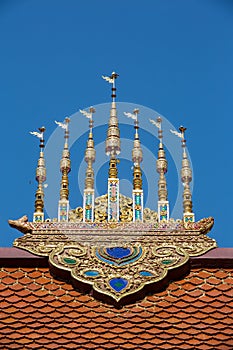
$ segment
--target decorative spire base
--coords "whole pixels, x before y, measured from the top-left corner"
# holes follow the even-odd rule
[[[55,121],[56,124],[63,129],[64,129],[64,140],[65,138],[64,146],[60,163],[60,170],[62,174],[62,176],[60,186],[60,199],[58,203],[58,222],[68,222],[69,218],[69,180],[68,175],[71,170],[71,165],[69,148],[68,146],[69,132],[68,127],[70,120],[69,118],[65,118],[65,123],[63,123]]]
[[[134,142],[132,152],[132,161],[134,165],[133,170],[133,190],[132,194],[133,200],[133,221],[143,221],[143,200],[142,177],[142,173],[140,165],[143,159],[143,154],[140,142],[139,135],[138,130],[139,132],[139,123],[138,119],[139,109],[134,109],[133,112],[134,113],[124,112],[125,116],[134,120],[134,127],[135,131]]]
[[[33,215],[33,222],[44,222],[44,214],[43,210],[44,206],[44,194],[43,187],[42,183],[39,183],[38,186],[38,188],[36,192],[35,209],[35,211]],[[37,169],[38,171],[38,168]]]
[[[182,182],[184,186],[183,197],[183,219],[184,225],[189,225],[187,224],[191,222],[195,222],[195,216],[192,209],[192,195],[190,187],[190,183],[192,180],[192,169],[191,171],[189,160],[187,156],[186,149],[186,145],[185,134],[186,128],[182,126],[178,129],[180,130],[180,135],[182,139],[183,156],[182,160],[181,177]]]
[[[143,209],[144,211],[143,204],[143,190],[133,190],[133,221],[143,221]]]
[[[46,172],[44,154],[43,150],[45,146],[44,145],[44,137],[45,127],[42,127],[38,129],[41,133],[35,132],[29,132],[33,135],[39,138],[40,140],[40,155],[38,160],[38,164],[36,170],[36,181],[38,182],[38,186],[35,197],[35,211],[33,215],[33,222],[43,222],[44,220],[44,211],[43,213],[44,205],[44,195],[43,184],[46,179]]]
[[[167,201],[158,201],[158,221],[161,222],[167,222],[169,219],[169,202]]]
[[[118,123],[117,111],[116,106],[116,90],[115,81],[119,75],[117,73],[113,72],[110,77],[106,76],[102,76],[103,79],[111,84],[112,84],[112,94],[111,96],[112,100],[108,125],[107,136],[105,144],[105,149],[106,155],[110,156],[109,168],[108,189],[108,196],[107,217],[109,222],[118,222],[120,214],[119,197],[119,180],[117,176],[117,164],[119,161],[115,156],[119,155],[121,150],[120,145],[120,133]]]
[[[33,215],[33,222],[39,222],[37,223],[44,222],[44,213],[36,213],[36,211]]]
[[[69,201],[64,199],[60,200],[59,199],[58,210],[58,221],[61,222],[68,222],[69,217],[68,213],[69,215]]]
[[[189,223],[194,223],[195,221],[195,217],[194,213],[185,213],[184,212],[183,217],[184,226],[187,227]]]
[[[119,178],[116,176],[118,175],[117,164],[120,161],[115,158],[111,158],[109,164],[109,168],[108,189],[108,204],[107,211],[108,221],[111,222],[118,222],[119,220],[119,214],[120,210],[119,201],[120,196],[119,187]]]
[[[83,205],[83,221],[86,222],[94,222],[94,189],[86,189],[84,190]]]
[[[117,178],[108,177],[108,211],[107,213],[109,222],[118,222],[119,220],[119,210],[120,212],[119,199],[120,194],[119,191],[119,179]]]
[[[159,116],[156,121],[150,119],[150,122],[158,128],[159,147],[158,152],[158,158],[156,164],[156,170],[159,175],[158,186],[158,221],[161,222],[168,222],[169,220],[169,202],[167,199],[168,195],[166,178],[165,175],[167,172],[168,167],[167,162],[165,151],[163,145],[163,137],[162,122],[162,118]]]
[[[92,107],[90,107],[88,112],[84,110],[80,110],[81,114],[82,114],[89,119],[89,134],[87,142],[87,146],[85,152],[85,160],[87,164],[86,174],[85,179],[85,187],[83,197],[83,222],[94,222],[94,203],[95,199],[94,186],[94,176],[93,163],[95,162],[95,158],[96,152],[94,147],[93,132],[93,127],[94,123],[93,118],[93,113],[95,113],[95,109]]]
[[[139,163],[133,163],[138,165],[134,165],[133,182],[133,190],[132,194],[133,198],[133,221],[143,221],[143,198],[142,179],[142,174],[141,169]],[[135,159],[132,160],[135,161]]]

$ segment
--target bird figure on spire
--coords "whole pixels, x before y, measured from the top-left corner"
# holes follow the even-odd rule
[[[84,110],[79,109],[81,110],[78,111],[89,119],[93,118],[92,117],[92,113],[94,112],[88,112]]]
[[[117,73],[113,72],[112,73],[110,77],[108,76],[102,76],[103,79],[108,82],[112,84],[114,84],[115,79],[119,76]]]
[[[134,119],[132,120],[137,120],[137,114],[127,112],[123,112],[125,113],[123,114],[129,118]]]
[[[156,121],[152,119],[149,119],[149,121],[159,129],[161,128],[161,121]]]
[[[61,122],[55,121],[56,124],[63,129],[67,130],[68,124],[67,123],[63,123]]]
[[[43,133],[35,132],[30,132],[30,134],[37,137],[41,139],[43,138]]]
[[[183,138],[184,136],[182,132],[179,133],[179,132],[175,130],[171,130],[169,131],[180,138]]]

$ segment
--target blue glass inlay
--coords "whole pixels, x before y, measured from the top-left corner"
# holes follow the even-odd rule
[[[99,272],[94,270],[89,270],[84,273],[84,274],[89,277],[95,277],[99,275]]]
[[[148,271],[140,271],[140,275],[145,277],[149,277],[154,275],[150,272]]]
[[[134,246],[133,252],[130,252],[130,254],[121,258],[110,256],[112,255],[108,254],[107,249],[111,249],[112,248],[102,249],[96,248],[95,254],[96,252],[96,257],[102,261],[106,262],[109,264],[117,266],[121,266],[132,263],[140,258],[142,254],[142,247],[136,248]],[[128,249],[130,248],[126,248],[124,249]],[[103,253],[106,252],[106,254]],[[111,260],[112,258],[113,260],[113,261]]]
[[[116,292],[120,292],[121,291],[127,286],[128,282],[126,279],[120,278],[114,278],[110,280],[109,283],[112,289],[113,288]]]
[[[111,248],[107,248],[106,251],[108,255],[114,258],[119,258],[119,259],[129,256],[131,253],[131,249],[129,248],[117,247],[113,247]]]

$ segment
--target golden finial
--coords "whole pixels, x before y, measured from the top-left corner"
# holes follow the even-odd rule
[[[116,94],[116,90],[115,81],[119,75],[115,72],[112,72],[111,76],[102,76],[103,79],[111,84],[112,84],[112,93],[111,98],[112,96],[112,102],[115,102]]]
[[[110,77],[106,76],[102,76],[103,79],[112,84],[112,102],[111,106],[109,122],[108,127],[106,143],[106,153],[108,156],[109,154],[111,159],[116,157],[116,155],[120,154],[121,149],[120,148],[120,133],[118,125],[118,121],[116,107],[115,99],[116,97],[116,90],[115,81],[118,76],[119,76],[117,73],[113,72]]]
[[[181,179],[182,181],[184,186],[183,195],[183,205],[184,219],[185,223],[190,222],[194,222],[194,215],[192,209],[193,204],[192,203],[192,195],[190,187],[190,183],[192,180],[192,171],[190,167],[189,159],[188,159],[186,151],[186,146],[185,133],[186,129],[182,125],[179,129],[182,134],[182,140],[183,156],[182,160]]]
[[[65,138],[64,146],[60,163],[60,170],[62,174],[61,184],[60,191],[60,200],[68,200],[69,198],[69,185],[68,174],[71,170],[71,167],[70,154],[68,146],[69,132],[68,127],[70,120],[69,118],[65,118],[65,123],[62,123],[56,122],[60,127],[64,129],[64,140]]]
[[[92,166],[95,161],[95,156],[96,154],[94,146],[93,133],[93,123],[94,125],[93,118],[93,114],[95,113],[95,109],[94,107],[90,107],[88,112],[84,110],[80,110],[81,115],[82,114],[89,119],[89,136],[87,141],[87,145],[85,153],[85,160],[87,164],[86,176],[85,179],[85,189],[94,189],[94,171]]]
[[[124,115],[134,120],[135,137],[134,140],[134,146],[132,150],[132,160],[134,164],[133,186],[134,191],[135,190],[141,190],[142,188],[142,174],[141,170],[140,165],[143,159],[142,149],[141,148],[138,131],[139,129],[139,124],[138,119],[139,109],[134,109],[133,113],[124,112]]]
[[[140,142],[138,130],[139,130],[139,124],[138,119],[139,109],[134,109],[133,113],[124,112],[125,116],[126,116],[134,120],[135,137],[134,138],[134,146],[132,150],[132,160],[134,165],[133,176],[133,221],[143,221],[143,201],[142,178],[142,173],[140,165],[143,159],[143,156]]]
[[[179,129],[181,133],[181,137],[182,141],[181,139],[183,150],[185,151],[186,142],[185,137],[185,131],[188,129],[182,126],[180,126]]]
[[[55,121],[56,124],[63,129],[64,129],[64,146],[60,163],[60,170],[62,174],[62,176],[60,186],[60,198],[58,206],[58,221],[68,221],[69,203],[69,182],[68,175],[71,170],[71,167],[70,154],[68,146],[69,132],[68,128],[70,120],[70,118],[66,117],[64,123]]]
[[[189,222],[194,222],[195,220],[194,214],[192,210],[192,195],[190,187],[190,183],[192,180],[192,169],[191,171],[189,160],[187,156],[186,149],[185,131],[188,130],[184,127],[182,125],[179,129],[180,133],[176,131],[170,130],[170,131],[181,139],[182,146],[183,150],[182,160],[181,177],[182,182],[184,186],[183,195],[183,216],[184,224],[186,224]]]
[[[82,114],[89,119],[89,138],[92,138],[93,122],[93,115],[95,112],[95,108],[91,106],[89,109],[89,112],[88,112],[84,110],[79,110],[81,114]]]
[[[119,182],[117,168],[118,159],[115,158],[119,155],[121,150],[120,145],[120,131],[119,131],[117,114],[115,98],[116,98],[116,90],[115,81],[118,76],[118,73],[113,72],[110,77],[106,76],[102,76],[103,79],[111,84],[112,84],[112,100],[110,112],[110,116],[108,125],[107,136],[106,140],[105,147],[106,154],[110,156],[109,166],[108,189],[108,206],[107,210],[108,214],[108,221],[112,221],[116,222],[119,221]]]
[[[80,110],[81,113],[89,119],[89,136],[87,141],[87,145],[85,153],[85,160],[87,164],[86,174],[85,179],[85,185],[83,203],[83,221],[86,222],[90,222],[94,221],[94,176],[93,163],[95,162],[95,158],[96,152],[94,147],[93,132],[93,114],[95,113],[95,109],[92,107],[90,107],[88,112],[84,110]]]
[[[38,183],[37,192],[36,190],[35,199],[35,211],[33,217],[33,221],[36,222],[43,222],[44,220],[44,196],[43,183],[46,179],[46,170],[45,166],[44,153],[43,151],[45,146],[44,145],[44,137],[45,127],[38,128],[39,132],[29,132],[33,135],[39,138],[40,140],[40,154],[36,171],[36,179]]]
[[[162,122],[162,118],[159,116],[156,120],[150,119],[150,122],[158,128],[159,147],[158,152],[158,157],[156,163],[156,168],[158,175],[159,173],[158,188],[158,215],[159,221],[168,221],[169,219],[169,204],[168,199],[167,186],[165,174],[167,173],[167,161],[165,151],[163,145],[163,139]]]

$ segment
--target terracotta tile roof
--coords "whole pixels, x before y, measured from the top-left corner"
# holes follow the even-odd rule
[[[16,258],[14,267],[9,263],[0,269],[0,349],[97,349],[101,350],[110,349],[233,349],[233,267],[200,267],[198,261],[189,275],[180,281],[172,282],[165,291],[146,297],[142,301],[117,309],[113,306],[98,301],[89,295],[83,295],[73,289],[72,285],[54,279],[50,274],[48,267],[41,267],[44,263],[37,259],[37,264],[31,260],[32,267],[20,267]]]

